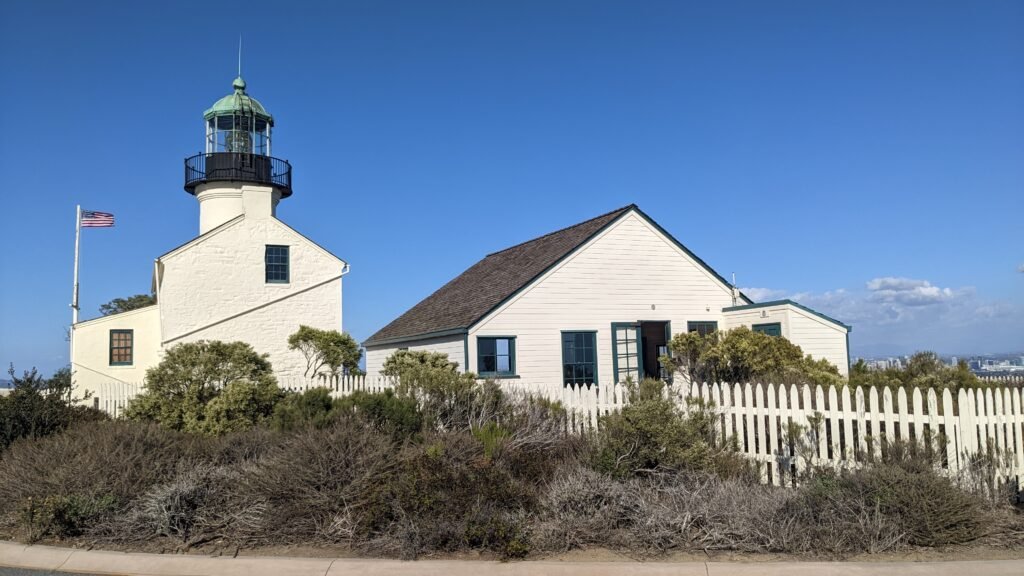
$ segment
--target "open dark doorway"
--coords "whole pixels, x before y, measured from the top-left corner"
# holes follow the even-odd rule
[[[670,338],[670,323],[666,321],[640,321],[640,327],[643,376],[649,378],[666,379],[670,376],[660,363],[659,358],[668,353],[668,342]]]

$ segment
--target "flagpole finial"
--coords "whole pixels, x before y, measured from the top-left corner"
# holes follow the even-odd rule
[[[240,32],[239,36],[238,55],[238,71],[237,75],[241,78],[241,70],[242,48],[242,35]]]

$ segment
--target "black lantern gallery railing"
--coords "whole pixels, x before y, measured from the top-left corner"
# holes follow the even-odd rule
[[[194,194],[196,186],[204,183],[226,181],[247,182],[273,186],[281,189],[283,198],[291,195],[291,166],[286,160],[255,154],[231,152],[217,152],[213,153],[202,153],[185,159],[185,190]]]

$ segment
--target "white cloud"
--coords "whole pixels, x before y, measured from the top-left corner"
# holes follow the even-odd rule
[[[786,291],[766,288],[752,287],[747,288],[740,288],[741,292],[756,302],[760,302],[776,300],[785,298],[787,293]]]
[[[929,281],[895,277],[883,277],[870,280],[866,283],[871,299],[876,302],[897,304],[905,306],[927,306],[951,301],[970,289],[963,289],[956,291],[950,288],[942,288],[932,285]]]
[[[1017,267],[1018,272],[1024,273],[1024,264],[1022,264]]]

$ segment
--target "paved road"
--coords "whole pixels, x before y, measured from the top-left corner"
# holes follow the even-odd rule
[[[430,560],[406,562],[392,560],[270,557],[217,557],[129,553],[36,546],[0,541],[0,565],[30,567],[34,570],[0,568],[0,576],[67,576],[68,572],[53,572],[57,569],[65,569],[84,576],[117,574],[147,576],[475,576],[482,574],[493,576],[837,576],[964,576],[1021,576],[1024,572],[1024,560],[935,562],[682,562],[581,562],[533,561],[502,563],[490,561],[454,561]]]
[[[80,572],[54,572],[51,570],[30,570],[23,568],[5,568],[0,565],[0,576],[100,576],[97,574],[84,574]]]

